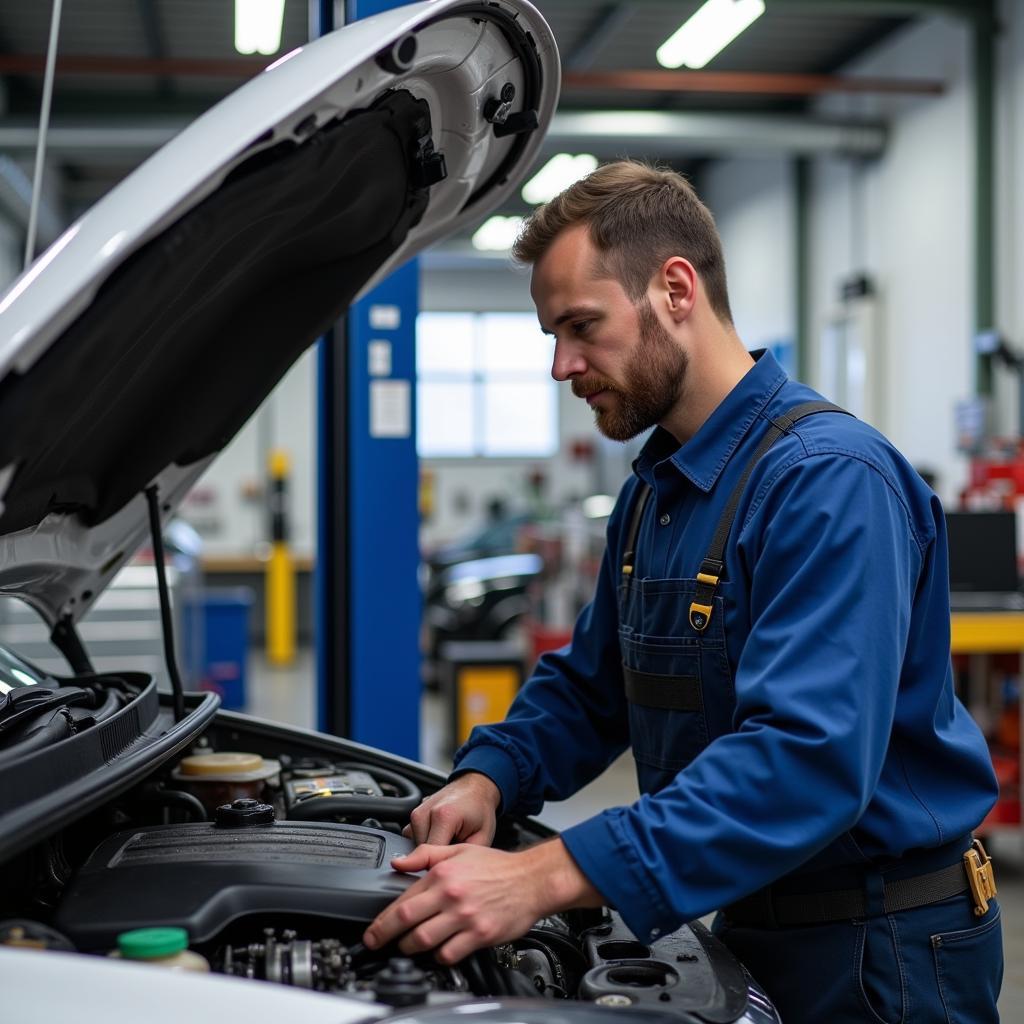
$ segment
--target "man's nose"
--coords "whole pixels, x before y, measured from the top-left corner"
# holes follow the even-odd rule
[[[578,352],[573,350],[573,347],[559,342],[555,346],[551,374],[556,381],[565,381],[570,379],[574,376],[582,375],[587,370],[586,362]]]

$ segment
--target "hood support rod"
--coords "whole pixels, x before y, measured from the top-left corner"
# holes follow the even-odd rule
[[[93,674],[95,671],[79,635],[76,630],[71,616],[67,615],[61,618],[54,627],[51,633],[51,641],[62,653],[73,671],[78,675]]]
[[[33,262],[35,255],[38,214],[41,200],[46,143],[52,100],[59,30],[61,18],[62,0],[54,0],[53,5],[40,117],[39,133],[37,145],[33,181],[33,188],[25,246],[24,270]]]
[[[181,721],[184,717],[184,701],[183,688],[176,661],[169,591],[167,585],[162,531],[160,516],[158,487],[154,484],[147,488],[145,492],[148,505],[151,536],[154,561],[157,575],[165,661],[172,687],[175,721]]]

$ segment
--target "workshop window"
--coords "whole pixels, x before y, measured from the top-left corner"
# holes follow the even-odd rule
[[[497,456],[508,457],[546,457],[558,449],[557,386],[550,374],[554,340],[541,332],[535,316],[527,313],[423,313],[417,317],[417,434],[419,455],[424,458]]]

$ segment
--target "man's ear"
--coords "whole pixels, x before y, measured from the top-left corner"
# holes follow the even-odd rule
[[[669,316],[677,323],[681,322],[689,316],[696,301],[698,286],[698,276],[692,264],[683,257],[674,256],[666,260],[656,276],[656,281],[662,294],[662,301],[666,303]]]

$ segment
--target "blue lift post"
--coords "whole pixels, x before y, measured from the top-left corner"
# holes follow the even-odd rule
[[[421,603],[418,581],[418,466],[415,435],[415,320],[418,307],[418,264],[411,260],[373,290],[320,343],[318,366],[318,535],[316,605],[318,712],[320,729],[415,759],[419,757],[420,686],[419,630]],[[346,0],[346,23],[402,5],[395,0]],[[311,0],[313,32],[319,36],[335,28],[332,0]]]

